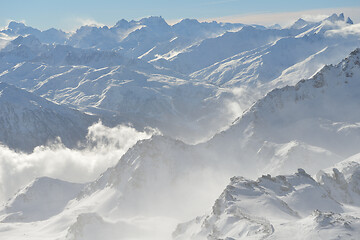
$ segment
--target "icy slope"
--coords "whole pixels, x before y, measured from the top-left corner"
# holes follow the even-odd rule
[[[5,83],[0,83],[0,141],[9,147],[26,151],[32,151],[34,147],[45,144],[50,141],[54,141],[58,136],[66,146],[76,147],[78,141],[82,140],[86,136],[88,127],[98,119],[92,116],[87,115],[80,112],[51,102],[26,91]]]

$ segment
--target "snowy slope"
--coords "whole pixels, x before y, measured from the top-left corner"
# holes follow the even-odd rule
[[[308,80],[303,80],[294,86],[289,86],[271,91],[268,95],[256,103],[226,131],[214,137],[209,143],[213,148],[217,148],[219,152],[225,150],[237,156],[246,148],[250,156],[257,153],[265,141],[282,144],[295,140],[327,150],[343,157],[347,157],[357,152],[359,147],[359,136],[357,128],[360,117],[355,109],[359,108],[359,96],[356,91],[359,87],[360,69],[359,61],[360,57],[360,52],[358,48],[340,63],[334,66],[326,66],[312,78]]]
[[[288,35],[291,30],[260,29],[250,26],[246,26],[237,32],[227,32],[219,37],[206,39],[201,42],[190,47],[178,54],[169,58],[163,57],[159,58],[152,62],[157,65],[162,66],[176,70],[182,73],[188,74],[201,69],[229,57],[241,52],[251,50],[271,42],[275,40]]]
[[[204,190],[194,194],[189,195],[193,190],[201,188],[211,182],[213,186],[212,189],[217,189],[223,181],[216,176],[206,162],[197,151],[193,147],[176,140],[161,136],[153,136],[151,139],[138,142],[135,146],[128,151],[119,161],[117,165],[109,169],[100,176],[95,182],[88,184],[78,198],[79,204],[82,205],[87,202],[102,196],[107,196],[107,200],[99,204],[96,208],[106,212],[108,211],[123,217],[127,216],[142,215],[153,215],[159,213],[169,217],[178,216],[188,216],[194,208],[203,208],[204,204],[210,204],[207,201],[209,193]],[[180,200],[181,199],[184,205],[174,209],[172,202]],[[203,180],[214,175],[214,179],[205,184]],[[116,206],[112,205],[113,200],[117,202]],[[192,207],[187,209],[190,203]]]
[[[11,42],[0,53],[1,68],[0,81],[10,83],[61,104],[65,104],[78,109],[100,115],[108,123],[112,125],[129,122],[140,129],[146,126],[158,127],[165,134],[192,142],[206,137],[210,137],[218,130],[232,121],[237,113],[226,107],[227,103],[232,97],[228,90],[198,81],[187,81],[187,77],[165,69],[158,69],[143,60],[126,58],[121,53],[88,49],[79,49],[64,45],[43,45],[35,37],[29,36],[27,37],[19,37]]]
[[[70,183],[56,179],[52,179],[47,177],[43,177],[35,180],[27,186],[16,193],[14,197],[10,199],[1,211],[1,215],[5,217],[0,221],[5,222],[31,222],[44,220],[63,211],[68,201],[69,201],[76,197],[82,188],[83,184]]]
[[[323,22],[317,23],[301,34],[285,37],[258,48],[235,55],[192,74],[192,78],[203,79],[214,84],[232,87],[236,87],[261,88],[261,94],[264,94],[273,88],[296,84],[297,79],[306,78],[310,77],[326,64],[336,64],[355,48],[360,47],[359,42],[359,34],[355,31],[349,34],[344,35],[350,29],[357,29],[356,25],[345,24],[343,21],[331,22],[324,20]]]
[[[45,144],[50,141],[53,141],[60,137],[62,142],[67,146],[75,147],[78,141],[83,140],[87,133],[87,129],[92,123],[96,121],[96,117],[90,116],[69,108],[55,104],[26,91],[5,83],[0,83],[0,141],[11,148],[19,149],[25,151],[32,151],[34,147]]]

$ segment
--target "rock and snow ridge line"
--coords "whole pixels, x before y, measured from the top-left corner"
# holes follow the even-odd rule
[[[346,239],[354,239],[360,236],[360,217],[349,208],[360,209],[360,201],[351,202],[351,207],[347,207],[348,201],[344,201],[351,195],[359,201],[360,193],[359,184],[360,180],[358,176],[360,172],[359,162],[346,160],[343,163],[358,163],[352,174],[346,180],[342,169],[333,168],[332,172],[327,173],[320,171],[316,177],[317,181],[306,173],[303,169],[299,169],[297,173],[290,175],[272,177],[268,175],[264,175],[255,181],[240,177],[232,177],[230,183],[213,205],[211,213],[188,222],[179,224],[173,234],[173,238],[178,240],[185,239],[261,239],[277,239],[287,237],[298,239],[322,239],[336,236]],[[322,236],[318,235],[321,231]]]
[[[126,57],[122,52],[93,49],[81,49],[65,45],[51,45],[42,44],[32,36],[20,37],[4,48],[1,55],[3,59],[1,81],[5,81],[61,104],[65,104],[103,117],[103,122],[113,125],[130,122],[139,129],[148,125],[158,128],[166,134],[189,143],[203,142],[228,125],[245,109],[275,87],[281,87],[287,84],[295,84],[294,80],[299,73],[302,78],[308,78],[326,63],[338,62],[354,44],[347,41],[340,48],[339,42],[344,42],[344,38],[329,39],[323,35],[330,31],[325,23],[327,31],[316,33],[319,23],[321,29],[325,27],[320,22],[301,29],[266,29],[246,27],[237,32],[229,32],[220,36],[201,41],[200,46],[206,45],[207,42],[214,42],[218,45],[224,45],[228,42],[238,43],[238,38],[250,43],[254,41],[248,36],[265,36],[269,38],[280,36],[294,36],[278,40],[266,48],[250,50],[257,53],[248,57],[248,53],[244,53],[249,59],[250,69],[240,61],[235,64],[228,64],[227,59],[217,70],[205,69],[193,79],[172,69],[156,68],[146,58]],[[162,51],[170,51],[183,43],[178,38],[160,47]],[[282,58],[287,49],[292,48],[300,43],[307,51],[293,51],[290,59]],[[213,80],[221,71],[221,84]],[[209,49],[205,47],[205,52],[199,55],[209,58],[206,52],[210,52],[213,47]],[[275,79],[271,79],[284,71],[288,74]],[[194,47],[184,52],[185,55],[196,51]],[[298,39],[296,34],[306,32],[312,30]],[[276,68],[270,65],[275,62],[283,67]],[[333,24],[331,28],[338,29],[341,24]],[[192,25],[194,21],[183,21],[188,25]],[[239,54],[230,49],[229,55]],[[158,24],[153,18],[151,26]],[[258,88],[259,81],[263,84],[263,88]],[[239,83],[241,88],[233,91],[232,87],[239,87]],[[238,80],[239,76],[249,81]],[[163,31],[163,27],[159,27],[156,31]],[[237,75],[238,70],[245,74]],[[309,44],[317,46],[314,50]],[[203,64],[202,59],[196,62]],[[266,74],[270,69],[271,74]],[[330,44],[330,40],[335,42]]]

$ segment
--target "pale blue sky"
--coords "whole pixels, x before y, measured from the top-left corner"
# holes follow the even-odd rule
[[[137,0],[127,1],[105,0],[98,1],[90,0],[2,0],[0,6],[0,26],[5,26],[9,20],[25,21],[29,25],[42,29],[46,29],[51,27],[60,28],[67,30],[73,29],[78,26],[85,23],[100,23],[108,25],[113,25],[120,19],[124,18],[130,20],[152,15],[157,16],[161,16],[172,22],[178,19],[186,18],[209,19],[217,19],[222,17],[256,15],[290,12],[306,12],[310,10],[314,10],[329,9],[333,10],[342,9],[360,9],[360,0],[303,0],[299,1],[289,0],[203,0]]]

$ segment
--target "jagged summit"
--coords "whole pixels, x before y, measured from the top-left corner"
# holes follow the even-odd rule
[[[281,29],[282,28],[281,25],[277,24],[274,24],[270,26],[267,28],[274,29]]]
[[[150,17],[142,18],[139,22],[139,24],[141,24],[145,25],[149,27],[155,28],[166,29],[170,28],[170,27],[163,17],[159,16],[152,16]]]
[[[17,31],[20,29],[24,28],[27,26],[22,22],[10,21],[7,27],[7,28],[12,30]]]
[[[174,26],[177,25],[186,25],[197,24],[201,23],[196,19],[192,19],[187,18],[183,19],[174,25]]]
[[[53,44],[53,43],[58,44],[64,43],[67,37],[67,35],[64,31],[52,28],[49,29],[44,31],[41,31],[35,28],[28,26],[21,22],[19,22],[11,21],[6,29],[1,31],[1,32],[6,34],[12,37],[22,36],[24,37],[28,35],[32,35],[38,38],[42,43],[46,43]]]
[[[360,225],[360,219],[348,215],[344,212],[345,208],[342,201],[350,193],[359,196],[356,188],[350,189],[353,183],[344,179],[342,183],[335,176],[331,176],[318,182],[306,173],[302,168],[296,174],[272,177],[267,174],[255,181],[240,177],[232,177],[230,183],[213,205],[211,213],[188,222],[179,224],[172,237],[177,240],[194,239],[235,239],[251,237],[253,239],[280,239],[298,232],[305,239],[317,238],[320,230],[323,236],[333,236],[333,231],[337,230],[339,238],[346,237],[354,238],[357,234],[352,230]],[[334,170],[339,174],[341,174],[338,170]],[[360,183],[358,178],[356,184]]]
[[[326,20],[332,22],[342,21],[346,20],[344,18],[344,14],[342,13],[338,15],[338,14],[335,13],[333,14],[323,20],[326,21]]]
[[[306,26],[311,27],[316,27],[323,22],[330,21],[328,22],[335,23],[340,22],[344,22],[348,23],[349,24],[353,24],[353,23],[349,16],[345,22],[345,18],[345,17],[343,13],[337,14],[335,13],[333,14],[319,22],[307,21],[301,18],[300,18],[294,23],[290,26],[290,28],[299,29],[306,27]]]
[[[307,24],[308,26],[308,22],[301,18],[299,18],[291,27],[291,28],[300,29],[306,26]]]
[[[130,27],[131,26],[129,21],[125,20],[126,19],[122,19],[117,22],[116,23],[113,27],[113,28],[117,28],[126,29]]]
[[[353,24],[353,22],[351,18],[349,16],[346,21],[346,23],[351,24]]]

